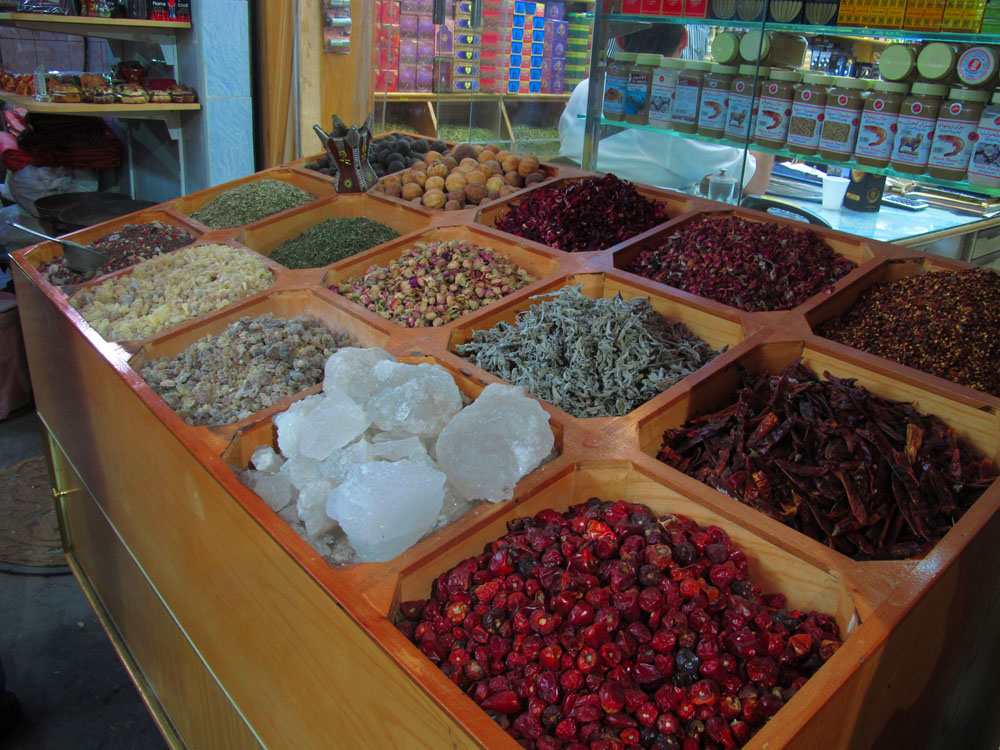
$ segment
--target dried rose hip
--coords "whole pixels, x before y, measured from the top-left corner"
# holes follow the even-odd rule
[[[606,249],[667,221],[669,217],[663,204],[643,197],[630,182],[621,180],[611,173],[601,177],[588,177],[565,186],[555,185],[537,189],[529,194],[496,224],[499,229],[549,246],[568,251],[594,251]]]
[[[525,748],[540,750],[599,750],[603,748],[730,748],[743,746],[839,647],[839,629],[831,616],[785,609],[784,595],[765,595],[749,578],[746,558],[719,527],[703,529],[682,515],[654,516],[645,506],[592,499],[563,513],[547,510],[508,522],[508,534],[436,579],[429,600],[402,602],[396,627]],[[484,624],[468,628],[451,620],[471,608]]]
[[[832,285],[856,267],[853,262],[837,253],[815,233],[787,225],[750,221],[734,216],[724,218],[706,217],[685,225],[658,247],[645,248],[627,270],[644,277],[751,312],[785,310],[793,308]]]

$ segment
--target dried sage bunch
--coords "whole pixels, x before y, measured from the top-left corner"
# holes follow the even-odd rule
[[[667,320],[653,310],[648,299],[639,297],[626,301],[619,295],[612,299],[594,299],[583,294],[580,285],[565,287],[555,293],[531,298],[546,300],[518,314],[514,326],[503,321],[492,329],[473,331],[473,341],[457,347],[458,353],[475,364],[576,417],[604,417],[625,415],[713,359],[719,353],[679,323]]]

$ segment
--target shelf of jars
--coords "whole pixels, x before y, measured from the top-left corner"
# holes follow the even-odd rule
[[[695,133],[688,133],[621,121],[610,120],[602,117],[599,121],[602,126],[609,126],[640,130],[708,143],[752,150],[771,154],[790,160],[858,170],[881,175],[963,191],[970,191],[985,195],[1000,196],[1000,188],[972,186],[966,181],[944,180],[925,174],[917,174],[891,169],[858,164],[852,161],[826,158],[818,154],[808,155],[794,152],[786,148],[774,148],[761,145],[754,142],[742,143],[723,138],[710,137]]]

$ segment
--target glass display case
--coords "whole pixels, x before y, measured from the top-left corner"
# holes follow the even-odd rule
[[[608,169],[608,159],[599,158],[608,138],[629,130],[661,135],[664,153],[675,153],[674,139],[743,149],[739,170],[746,179],[749,153],[772,155],[777,163],[764,196],[789,205],[775,207],[756,198],[755,206],[796,212],[809,220],[877,239],[919,245],[950,240],[934,250],[988,262],[999,256],[990,242],[977,249],[976,233],[993,228],[1000,210],[1000,108],[997,82],[1000,36],[981,20],[985,4],[943,2],[900,4],[895,13],[873,18],[871,4],[800,2],[673,1],[625,2],[602,2],[596,7],[588,102],[585,118],[584,169]],[[641,89],[643,71],[636,61],[615,59],[609,54],[628,45],[626,36],[658,25],[686,25],[689,37],[705,39],[703,59],[713,65],[673,65],[654,66],[648,112],[629,117],[616,112],[616,81],[633,74],[620,106],[632,106],[637,70]],[[692,124],[655,113],[662,93],[672,82],[672,95],[690,98],[692,82],[700,88]],[[820,202],[823,175],[853,176],[846,204],[824,209]],[[721,131],[703,127],[714,107],[726,120]],[[664,186],[707,195],[707,180],[693,184]],[[706,93],[712,75],[730,95]],[[916,6],[934,6],[928,16],[917,13]],[[945,15],[961,4],[965,17]],[[827,16],[828,25],[804,22]],[[679,68],[694,81],[677,80]]]

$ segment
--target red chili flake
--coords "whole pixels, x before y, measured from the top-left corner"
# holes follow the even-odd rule
[[[627,270],[641,276],[751,312],[791,309],[832,285],[855,268],[856,264],[835,252],[817,234],[787,225],[751,221],[735,216],[722,218],[706,217],[685,225],[658,247],[645,248]]]
[[[555,185],[538,189],[530,193],[496,224],[498,229],[565,251],[594,251],[606,249],[668,220],[665,205],[642,196],[630,182],[621,180],[611,173],[601,177],[588,177],[565,186]]]
[[[864,292],[846,313],[821,325],[816,332],[827,338],[996,396],[1000,395],[1000,276],[989,269],[980,268],[953,272],[933,272],[906,277],[892,282],[876,284]]]
[[[825,372],[822,382],[797,361],[779,375],[756,375],[741,369],[744,384],[736,404],[716,413],[698,416],[679,428],[666,430],[659,460],[857,560],[906,558],[924,553],[946,533],[998,475],[992,462],[964,443],[940,418],[919,413],[912,405],[880,398],[850,379],[839,379]]]
[[[840,647],[839,627],[831,615],[787,609],[784,595],[765,595],[749,575],[746,556],[719,526],[702,529],[692,520],[678,515],[655,516],[644,506],[593,498],[562,513],[550,509],[508,522],[508,533],[436,579],[429,599],[402,602],[396,627],[525,749],[654,747],[690,748],[743,746]],[[481,587],[493,584],[488,601],[478,599]],[[705,583],[709,575],[719,588]]]

